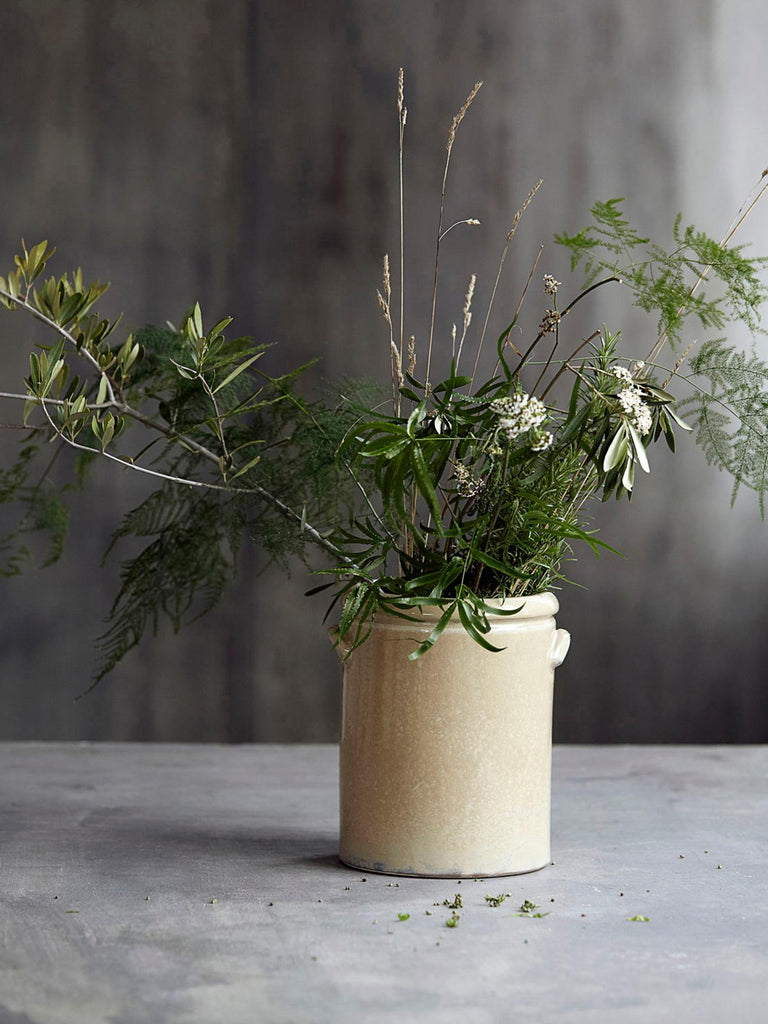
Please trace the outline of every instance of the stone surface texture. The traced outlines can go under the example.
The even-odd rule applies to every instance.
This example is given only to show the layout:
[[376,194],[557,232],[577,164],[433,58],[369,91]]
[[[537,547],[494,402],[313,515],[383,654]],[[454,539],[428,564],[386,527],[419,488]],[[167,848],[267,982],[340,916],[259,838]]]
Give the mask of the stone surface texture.
[[[768,841],[768,747],[556,747],[554,753],[553,864],[533,874],[480,882],[395,878],[352,871],[337,861],[337,748],[330,746],[245,746],[4,744],[0,747],[2,846],[0,850],[0,1021],[4,1024],[252,1024],[333,1024],[465,1021],[474,1024],[523,1019],[545,1024],[719,1024],[726,1019],[752,1024],[764,1021],[768,968],[768,893],[765,882]],[[516,916],[525,899],[537,905],[541,918]],[[457,899],[458,926],[445,927]],[[509,893],[496,909],[484,899]]]

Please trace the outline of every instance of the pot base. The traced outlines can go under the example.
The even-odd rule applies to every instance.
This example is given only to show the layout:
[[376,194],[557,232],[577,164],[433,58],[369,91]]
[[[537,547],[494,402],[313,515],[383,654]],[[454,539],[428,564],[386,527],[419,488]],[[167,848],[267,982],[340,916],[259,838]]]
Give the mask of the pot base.
[[339,855],[338,859],[343,865],[357,871],[400,877],[446,879],[471,879],[476,880],[488,878],[499,878],[532,873],[542,870],[551,864],[549,860],[537,867],[489,873],[485,872],[473,873],[425,873],[401,870],[392,870],[379,866],[375,867],[364,861],[355,861],[351,859],[346,859]]

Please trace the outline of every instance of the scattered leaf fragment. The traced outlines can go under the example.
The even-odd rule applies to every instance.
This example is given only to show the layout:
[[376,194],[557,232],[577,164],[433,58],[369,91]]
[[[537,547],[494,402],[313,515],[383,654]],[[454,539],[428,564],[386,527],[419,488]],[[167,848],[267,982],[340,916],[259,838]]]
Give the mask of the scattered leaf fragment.
[[453,928],[457,927],[460,920],[460,916],[454,910],[451,915],[446,921],[446,927]]
[[628,921],[635,922],[646,922],[650,921],[650,918],[644,915],[635,915],[627,918]]
[[405,912],[403,913],[398,913],[397,916],[399,921],[407,921],[410,917],[410,913]]
[[504,900],[511,895],[507,893],[508,894],[500,894],[496,896],[492,896],[486,895],[484,900],[492,907],[498,907]]
[[538,908],[538,906],[526,898],[520,908],[516,916],[521,916],[533,918],[542,918],[548,915],[549,912],[543,913],[540,912],[534,913]]

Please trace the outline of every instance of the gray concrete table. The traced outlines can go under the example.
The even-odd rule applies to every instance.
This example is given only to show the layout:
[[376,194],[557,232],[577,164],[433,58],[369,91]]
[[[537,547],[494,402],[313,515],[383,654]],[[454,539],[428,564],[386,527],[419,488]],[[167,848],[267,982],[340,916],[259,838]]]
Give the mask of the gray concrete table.
[[[363,875],[336,861],[336,749],[331,747],[0,744],[0,785],[2,792],[0,1011],[1,1024],[120,1024],[194,1022],[324,1024],[344,1022],[503,1022],[521,1019],[562,1024],[703,1024],[768,1021],[768,748],[568,747],[554,750],[553,864],[541,872],[504,879],[458,882]],[[462,896],[458,927],[445,927],[456,894]],[[537,904],[545,917],[517,916],[524,899]],[[496,909],[484,897],[510,893]]]

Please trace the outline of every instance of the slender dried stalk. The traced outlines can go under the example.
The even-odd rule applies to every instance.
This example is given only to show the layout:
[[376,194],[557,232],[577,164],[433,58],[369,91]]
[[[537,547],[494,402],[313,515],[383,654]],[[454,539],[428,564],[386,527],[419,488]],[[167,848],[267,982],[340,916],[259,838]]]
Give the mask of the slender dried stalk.
[[666,389],[669,383],[683,364],[688,355],[698,342],[698,339],[694,339],[685,349],[674,365],[671,371],[662,384],[662,389]]
[[454,118],[448,136],[442,185],[436,243],[434,280],[425,378],[426,387],[429,388],[429,383],[434,333],[437,294],[439,274],[439,257],[445,199],[449,166],[453,146],[458,128],[481,87],[483,83],[477,81],[462,107]]
[[384,293],[377,291],[377,298],[385,320],[389,328],[391,374],[393,398],[393,415],[399,415],[400,401],[399,388],[403,386],[404,382],[401,357],[394,339],[394,332],[391,314],[391,285],[388,255],[385,254],[383,261],[383,287]]
[[570,369],[573,372],[577,372],[570,363],[580,351],[594,340],[601,334],[600,330],[596,330],[587,338],[582,341],[568,358],[560,367],[542,393],[540,397],[542,401],[566,369]]
[[[521,308],[543,252],[544,246],[541,245],[534,260],[525,285],[514,314],[512,322],[507,331],[507,337],[504,344],[509,344],[515,353],[522,361],[524,357],[510,341],[508,336],[510,331],[517,321]],[[496,377],[501,361],[499,357],[496,363],[492,376]],[[471,386],[468,392],[471,393]],[[474,372],[473,374],[473,383],[474,381]]]
[[[400,290],[399,345],[398,353],[400,366],[402,367],[403,359],[404,333],[404,287],[405,277],[404,254],[404,173],[403,164],[404,142],[404,133],[407,117],[407,109],[404,104],[404,71],[400,67],[398,77],[398,84],[397,103],[399,130],[399,210],[400,252]],[[396,416],[400,414],[399,394],[396,406]]]
[[[509,248],[523,214],[524,214],[544,180],[539,179],[529,192],[523,203],[514,216],[512,226],[506,237],[505,244],[500,260],[496,277],[489,302],[473,367],[472,376],[473,382],[469,388],[469,393],[471,393],[479,362],[480,355],[504,264]],[[543,245],[539,250],[534,266],[534,271],[543,250]],[[515,314],[515,320],[519,313],[522,302],[522,297]],[[523,297],[533,274],[532,270],[524,291]]]
[[[463,329],[458,349],[455,355],[455,365],[458,369],[458,364],[460,359],[467,333],[469,327],[472,319],[471,305],[474,294],[476,282],[476,275],[472,273],[469,283],[465,298],[463,310]],[[455,342],[455,324],[454,326],[454,344]]]

